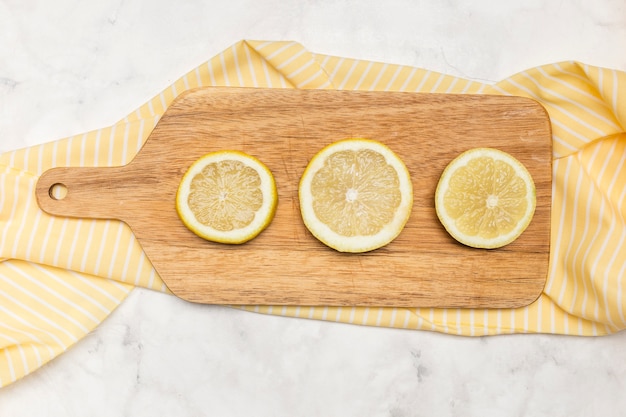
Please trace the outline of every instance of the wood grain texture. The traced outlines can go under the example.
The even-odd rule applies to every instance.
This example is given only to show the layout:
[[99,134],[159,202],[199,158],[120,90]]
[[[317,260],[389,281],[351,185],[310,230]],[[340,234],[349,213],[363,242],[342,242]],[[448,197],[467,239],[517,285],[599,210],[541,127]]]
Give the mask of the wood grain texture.
[[[503,96],[238,88],[203,88],[183,94],[170,106],[134,160],[126,166],[101,168],[55,168],[42,174],[35,191],[40,208],[53,215],[88,218],[118,219],[127,223],[165,283],[179,297],[194,302],[221,304],[323,305],[496,308],[514,308],[532,303],[541,293],[547,276],[550,236],[551,173],[551,136],[549,119],[543,107],[531,99]],[[350,137],[365,137],[385,143],[406,162],[415,188],[412,217],[398,238],[383,248],[364,254],[340,254],[317,241],[303,225],[300,215],[297,191],[299,179],[309,160],[326,144]],[[465,247],[452,239],[438,221],[434,206],[434,194],[438,179],[446,165],[461,152],[474,147],[495,147],[511,154],[527,166],[537,186],[537,208],[531,225],[514,243],[499,249],[487,250]],[[175,194],[183,174],[194,161],[208,152],[226,149],[239,150],[256,156],[271,169],[277,182],[279,201],[275,219],[265,231],[247,244],[233,246],[204,241],[185,228],[175,212]],[[50,197],[50,186],[59,183],[67,186],[68,196],[58,201]]]

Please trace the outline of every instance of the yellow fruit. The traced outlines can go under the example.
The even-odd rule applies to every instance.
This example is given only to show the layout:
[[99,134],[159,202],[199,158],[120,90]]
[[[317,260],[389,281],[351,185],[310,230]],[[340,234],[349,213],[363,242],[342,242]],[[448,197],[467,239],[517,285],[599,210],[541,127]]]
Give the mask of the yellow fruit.
[[536,195],[535,186],[531,175],[522,163],[507,153],[493,148],[475,148],[462,153],[447,166],[440,178],[435,195],[435,205],[438,217],[449,234],[458,241],[468,246],[479,248],[497,248],[507,245],[519,237],[531,222],[536,207]]
[[235,244],[243,243],[255,237],[269,225],[274,216],[277,204],[277,194],[275,182],[271,171],[257,159],[247,154],[237,151],[219,151],[205,155],[192,164],[181,180],[176,197],[176,208],[179,216],[185,225],[197,235],[207,240],[224,243]]
[[327,146],[313,157],[302,176],[299,186],[299,196],[301,213],[305,225],[314,236],[328,246],[342,252],[365,252],[379,248],[389,243],[399,235],[409,218],[413,202],[413,190],[409,172],[399,157],[385,145],[373,140],[357,138],[338,141]]

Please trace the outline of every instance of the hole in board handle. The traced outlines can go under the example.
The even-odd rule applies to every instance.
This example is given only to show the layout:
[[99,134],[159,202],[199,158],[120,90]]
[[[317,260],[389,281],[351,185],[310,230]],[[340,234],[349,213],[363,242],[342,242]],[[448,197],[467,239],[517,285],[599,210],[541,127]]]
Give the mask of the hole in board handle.
[[67,196],[68,192],[68,188],[63,184],[59,183],[54,183],[56,184],[51,185],[48,191],[48,193],[51,199],[56,200],[62,200]]

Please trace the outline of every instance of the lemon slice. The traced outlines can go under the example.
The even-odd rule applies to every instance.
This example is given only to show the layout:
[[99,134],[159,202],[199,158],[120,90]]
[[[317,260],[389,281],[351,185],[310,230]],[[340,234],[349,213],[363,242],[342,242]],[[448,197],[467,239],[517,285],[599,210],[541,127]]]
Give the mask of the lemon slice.
[[197,235],[207,240],[224,243],[239,244],[250,240],[255,237],[270,224],[274,216],[277,204],[277,194],[275,182],[271,171],[255,157],[238,151],[228,151],[211,152],[192,164],[181,180],[176,197],[176,207],[178,215],[186,226]]
[[522,234],[532,220],[536,205],[536,195],[535,186],[531,175],[522,163],[509,154],[493,148],[475,148],[462,153],[447,166],[440,178],[435,195],[435,204],[438,217],[449,234],[458,241],[468,246],[488,249],[502,247],[512,242]]
[[409,172],[400,158],[384,144],[372,140],[358,138],[343,140],[330,144],[315,155],[309,163],[301,178],[299,186],[299,196],[301,213],[305,225],[316,238],[328,246],[342,252],[365,252],[379,248],[389,243],[400,234],[409,218],[413,202],[413,190]]

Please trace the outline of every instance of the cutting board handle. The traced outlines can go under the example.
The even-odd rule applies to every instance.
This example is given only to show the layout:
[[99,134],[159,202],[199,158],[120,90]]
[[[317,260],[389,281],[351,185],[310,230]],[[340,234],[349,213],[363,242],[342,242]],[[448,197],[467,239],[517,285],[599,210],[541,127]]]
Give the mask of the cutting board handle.
[[99,219],[114,219],[123,220],[126,203],[129,198],[123,187],[126,167],[60,167],[51,169],[43,173],[38,180],[35,190],[37,201],[41,209],[49,214],[58,216]]

